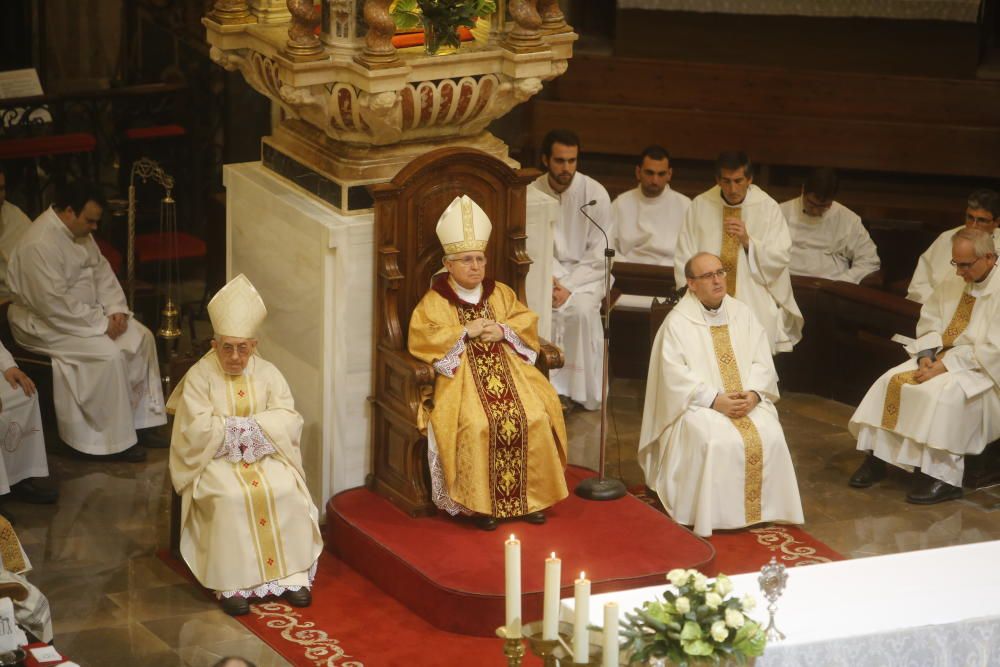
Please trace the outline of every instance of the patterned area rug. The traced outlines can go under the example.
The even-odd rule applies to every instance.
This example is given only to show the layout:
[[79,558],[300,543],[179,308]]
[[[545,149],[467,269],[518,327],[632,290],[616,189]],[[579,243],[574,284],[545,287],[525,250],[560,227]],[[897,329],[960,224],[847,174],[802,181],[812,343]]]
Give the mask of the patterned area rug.
[[[305,609],[293,608],[280,599],[270,599],[251,605],[251,614],[236,619],[291,663],[299,667],[439,667],[443,665],[498,665],[505,664],[500,640],[449,633],[435,628],[325,550],[321,556],[313,591],[315,604]],[[757,570],[774,556],[788,567],[843,560],[842,556],[800,529],[789,526],[762,526],[754,529],[716,532],[709,540],[717,552],[714,568],[705,574],[735,574]],[[191,578],[186,565],[173,559],[165,549],[158,555],[174,569]],[[658,499],[644,489],[634,489],[633,494],[662,511]],[[540,661],[528,654],[523,663],[526,667],[542,665]]]

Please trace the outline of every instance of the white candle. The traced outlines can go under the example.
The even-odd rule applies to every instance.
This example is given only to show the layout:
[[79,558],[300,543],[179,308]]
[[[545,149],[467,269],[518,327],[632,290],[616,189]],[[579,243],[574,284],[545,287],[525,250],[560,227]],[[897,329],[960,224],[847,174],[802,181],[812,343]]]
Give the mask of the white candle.
[[573,644],[573,650],[574,664],[589,664],[589,633],[588,628],[590,592],[590,581],[585,578],[585,572],[580,572],[580,578],[575,581],[575,606]]
[[505,543],[505,587],[506,637],[512,638],[521,636],[521,564],[520,543],[513,534]]
[[559,609],[561,581],[561,561],[553,552],[550,558],[546,559],[545,566],[543,608],[543,640],[556,640],[558,636]]
[[614,602],[606,602],[604,609],[604,619],[603,638],[602,667],[619,667],[619,641],[618,636],[619,616],[618,605]]

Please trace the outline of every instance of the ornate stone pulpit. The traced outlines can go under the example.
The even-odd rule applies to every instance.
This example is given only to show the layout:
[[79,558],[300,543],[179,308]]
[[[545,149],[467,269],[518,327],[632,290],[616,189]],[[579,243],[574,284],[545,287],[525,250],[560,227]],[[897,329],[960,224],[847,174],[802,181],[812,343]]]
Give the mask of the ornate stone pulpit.
[[[507,146],[487,130],[489,124],[538,92],[544,82],[564,72],[577,36],[565,22],[556,0],[498,0],[495,15],[480,18],[470,40],[449,56],[429,56],[420,48],[395,48],[391,0],[217,0],[204,20],[213,61],[229,70],[238,70],[253,88],[270,99],[276,110],[273,134],[262,141],[261,162],[225,166],[224,179],[227,191],[227,274],[246,273],[261,292],[270,312],[258,349],[285,373],[305,422],[302,450],[309,485],[320,508],[337,491],[361,485],[375,466],[372,453],[373,360],[376,244],[373,191],[383,206],[385,191],[375,186],[391,181],[411,162],[438,148],[461,147],[470,173],[483,166],[473,155],[488,156],[512,174],[518,165],[509,158]],[[555,202],[519,181],[520,197],[510,202],[523,220],[518,263],[524,298],[540,315],[540,333],[548,335],[552,225],[559,210]],[[457,176],[450,187],[456,194],[465,181]]]

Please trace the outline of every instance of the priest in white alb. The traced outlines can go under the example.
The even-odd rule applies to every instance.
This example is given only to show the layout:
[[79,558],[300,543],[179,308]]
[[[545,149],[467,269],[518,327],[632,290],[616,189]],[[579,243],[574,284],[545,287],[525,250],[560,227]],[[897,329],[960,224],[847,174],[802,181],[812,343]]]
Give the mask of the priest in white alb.
[[51,642],[54,636],[49,603],[46,596],[25,577],[33,569],[28,556],[11,524],[6,518],[0,517],[0,596],[10,597],[14,607],[14,613],[17,623],[43,642]]
[[723,152],[715,163],[716,186],[696,197],[692,202],[678,238],[674,266],[676,285],[685,285],[684,264],[698,252],[710,252],[720,257],[727,272],[728,294],[747,305],[764,328],[772,354],[790,351],[801,338],[803,318],[793,295],[789,271],[791,242],[786,221],[777,202],[752,183],[753,171],[751,160],[742,152]]
[[670,516],[681,524],[692,526],[697,536],[710,536],[713,530],[739,528],[763,522],[802,524],[804,519],[793,465],[774,403],[778,398],[777,378],[766,334],[748,306],[726,294],[727,272],[718,256],[699,252],[682,266],[688,291],[667,316],[653,341],[637,458],[645,474],[646,484],[656,492]]
[[858,284],[867,276],[879,270],[880,262],[875,245],[858,215],[834,199],[839,185],[839,179],[835,170],[828,168],[816,168],[806,178],[800,197],[781,203],[781,210],[787,222],[791,239],[790,274],[815,277]]
[[916,330],[917,340],[901,338],[912,358],[886,372],[870,388],[849,422],[849,429],[857,438],[857,448],[868,456],[851,478],[850,485],[861,489],[870,486],[886,476],[886,463],[911,471],[920,468],[906,501],[916,504],[932,504],[961,497],[965,455],[981,453],[987,444],[1000,437],[1000,313],[1000,280],[997,276],[997,253],[991,233],[978,229],[961,229],[951,235],[953,274],[941,282],[923,305]]
[[[669,153],[661,146],[648,146],[641,154],[634,173],[638,182],[637,187],[623,193],[616,198],[612,205],[615,224],[615,237],[616,261],[672,267],[674,263],[674,252],[678,235],[691,202],[688,197],[671,189],[669,184],[672,178]],[[617,306],[649,308],[653,297],[624,294],[616,302]]]
[[22,235],[28,228],[31,221],[19,207],[7,200],[6,193],[6,175],[3,165],[0,163],[0,303],[11,300],[11,294],[7,285],[6,270],[13,248]]
[[296,411],[288,384],[276,367],[256,354],[256,332],[267,314],[262,300],[249,280],[241,273],[216,294],[207,307],[214,331],[212,350],[188,371],[170,397],[168,407],[175,414],[170,450],[169,468],[173,486],[181,498],[180,553],[200,584],[215,591],[228,615],[248,614],[249,600],[278,594],[295,607],[311,605],[311,582],[322,547],[317,511],[306,485],[299,446],[303,420]]
[[[52,206],[39,217],[22,236],[9,261],[7,279],[14,298],[8,314],[15,341],[26,349],[52,357],[54,399],[59,437],[74,450],[91,455],[109,455],[132,462],[145,460],[146,452],[138,446],[138,431],[166,424],[166,418],[154,339],[150,330],[132,318],[122,288],[91,235],[102,218],[105,200],[97,187],[80,184],[57,187]],[[153,446],[153,438],[144,434],[143,444]]]
[[[953,269],[951,263],[952,237],[962,226],[944,231],[920,257],[908,288],[907,299],[924,304],[939,284],[953,275]],[[1000,247],[1000,193],[990,190],[982,189],[974,192],[967,198],[964,228],[983,230],[992,235],[994,244]]]
[[[547,171],[533,183],[535,188],[560,202],[560,215],[555,225],[553,238],[554,250],[552,308],[552,342],[564,351],[565,367],[550,372],[550,379],[560,396],[590,410],[599,409],[602,397],[603,332],[600,315],[601,302],[604,297],[604,251],[614,229],[610,199],[604,187],[595,180],[577,171],[580,142],[575,134],[566,130],[553,130],[543,139],[542,159]],[[584,462],[573,458],[571,452],[571,462]]]

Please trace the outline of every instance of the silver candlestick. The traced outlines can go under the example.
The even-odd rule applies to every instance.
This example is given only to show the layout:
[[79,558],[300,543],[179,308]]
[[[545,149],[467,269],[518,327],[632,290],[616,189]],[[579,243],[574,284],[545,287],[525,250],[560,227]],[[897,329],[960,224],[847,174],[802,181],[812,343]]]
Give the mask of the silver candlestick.
[[777,609],[776,603],[784,591],[788,577],[785,566],[778,563],[773,556],[769,563],[762,568],[758,581],[759,585],[764,596],[768,601],[769,622],[765,630],[767,642],[775,642],[785,639],[785,635],[776,627],[775,616]]

